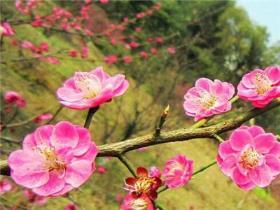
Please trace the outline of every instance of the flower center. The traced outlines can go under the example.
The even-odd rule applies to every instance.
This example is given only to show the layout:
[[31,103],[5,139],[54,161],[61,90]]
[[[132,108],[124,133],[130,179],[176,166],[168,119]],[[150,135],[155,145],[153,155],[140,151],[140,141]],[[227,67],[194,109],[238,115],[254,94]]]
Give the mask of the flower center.
[[267,76],[263,74],[257,73],[255,76],[254,81],[254,85],[255,83],[256,89],[258,94],[262,95],[264,94],[272,88],[270,82],[270,81]]
[[211,108],[215,105],[216,101],[216,97],[208,93],[204,93],[201,95],[200,102],[201,106],[206,109],[210,109]]
[[133,201],[132,200],[132,204],[131,206],[133,210],[146,210],[148,206],[147,202],[143,199],[142,198],[138,198],[140,199],[137,199]]
[[57,156],[53,148],[49,147],[42,149],[39,152],[42,154],[46,161],[45,162],[45,167],[50,171],[54,170],[58,171],[65,170],[66,166],[65,162],[57,157]]
[[261,156],[256,150],[251,147],[250,147],[243,152],[240,157],[239,163],[242,167],[246,169],[250,169],[255,168],[259,164],[261,157]]
[[76,87],[80,89],[84,97],[84,98],[88,99],[96,97],[101,91],[101,85],[97,78],[93,78],[92,75],[91,75],[87,73],[79,73],[75,75],[75,83]]
[[150,190],[153,184],[155,184],[155,183],[154,179],[147,177],[143,177],[139,178],[136,182],[134,186],[136,193],[140,194],[143,193],[148,193]]

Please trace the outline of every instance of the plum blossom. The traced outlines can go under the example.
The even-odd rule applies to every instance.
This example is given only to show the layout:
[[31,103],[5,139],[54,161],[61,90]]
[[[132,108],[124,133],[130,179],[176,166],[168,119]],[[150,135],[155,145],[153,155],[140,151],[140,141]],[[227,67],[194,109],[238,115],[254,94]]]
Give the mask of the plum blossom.
[[26,106],[26,102],[24,98],[17,92],[13,91],[7,91],[6,93],[5,91],[4,97],[4,101],[9,104],[16,104],[16,106],[20,108],[24,108]]
[[7,179],[4,178],[0,180],[0,195],[2,195],[7,192],[8,192],[12,189],[12,185],[10,181]]
[[167,50],[168,53],[172,55],[176,53],[176,48],[172,47],[168,47]]
[[82,47],[81,52],[81,58],[85,59],[88,58],[89,54],[89,48],[87,46],[83,46],[85,47]]
[[70,50],[68,53],[69,56],[72,57],[77,57],[78,55],[78,51],[76,50]]
[[103,67],[99,67],[89,72],[76,72],[75,75],[70,78],[66,81],[62,87],[57,90],[57,95],[61,103],[68,108],[77,109],[81,110],[100,106],[100,105],[109,101],[114,97],[122,95],[128,88],[129,84],[124,75],[120,74],[116,75],[112,77],[103,71]]
[[168,160],[165,164],[165,166],[162,174],[165,185],[166,185],[170,188],[177,188],[182,186],[188,183],[192,176],[193,170],[193,161],[188,159],[188,158],[183,155],[178,155]]
[[44,205],[46,202],[47,204],[48,198],[46,197],[35,194],[32,190],[28,189],[24,189],[24,194],[26,198],[27,198],[30,203],[34,203],[40,205]]
[[271,67],[267,67],[265,70],[257,69],[256,69],[244,75],[242,79],[237,88],[238,90],[238,96],[242,99],[246,101],[250,101],[254,107],[261,108],[265,107],[268,104],[274,99],[280,96],[280,67],[278,66],[269,66]]
[[146,195],[151,199],[153,200],[157,198],[157,189],[161,186],[162,182],[160,178],[149,173],[146,169],[142,167],[138,167],[137,170],[137,178],[133,177],[128,177],[125,181],[125,189],[129,191],[135,197],[142,197],[140,196],[144,194]]
[[97,166],[97,172],[100,174],[105,174],[107,171],[107,169],[103,166]]
[[157,49],[155,48],[151,48],[150,51],[153,55],[157,55],[158,53]]
[[95,170],[95,165],[94,161],[98,152],[98,150],[95,144],[91,139],[89,131],[86,129],[77,125],[74,125],[69,122],[62,121],[54,125],[45,125],[38,128],[32,133],[26,136],[23,141],[23,148],[15,151],[11,153],[8,159],[8,163],[11,170],[11,176],[16,183],[29,189],[32,189],[33,192],[41,196],[59,196],[64,194],[75,188],[80,187],[91,175]]
[[0,24],[0,35],[7,36],[7,37],[10,36],[14,35],[15,31],[14,30],[10,25],[8,22],[4,22]]
[[144,194],[143,194],[139,197],[136,196],[132,194],[127,194],[124,199],[122,204],[120,208],[122,210],[155,210],[154,206],[152,202],[149,198],[149,197]]
[[218,164],[224,174],[228,176],[242,189],[249,190],[257,186],[262,187],[268,186],[271,182],[280,172],[280,144],[272,133],[267,133],[259,126],[243,126],[233,131],[228,140],[220,144],[219,147],[217,159]]
[[152,177],[156,177],[160,178],[161,176],[161,172],[157,167],[153,166],[151,167],[150,167],[149,171],[149,175]]
[[41,123],[45,121],[49,120],[53,118],[53,115],[50,113],[44,113],[42,114],[41,114],[38,116],[34,118],[36,119],[32,120],[36,123]]
[[133,60],[133,58],[131,56],[127,55],[123,57],[123,59],[124,63],[128,64],[132,62]]
[[107,64],[111,65],[117,62],[118,61],[118,57],[115,55],[109,55],[105,57],[104,60]]
[[206,78],[201,78],[196,81],[195,87],[190,88],[187,92],[184,97],[184,102],[183,106],[186,114],[195,118],[195,121],[217,114],[223,113],[229,111],[231,108],[231,104],[230,100],[233,96],[235,91],[233,85],[229,83],[225,82],[221,82],[220,80],[216,80],[212,81]]
[[76,204],[71,203],[71,204],[66,205],[64,209],[65,210],[76,210],[77,209],[75,205]]
[[144,51],[141,51],[139,54],[140,57],[144,59],[147,59],[148,57],[148,53]]
[[100,0],[98,1],[102,4],[108,4],[109,2],[109,0]]

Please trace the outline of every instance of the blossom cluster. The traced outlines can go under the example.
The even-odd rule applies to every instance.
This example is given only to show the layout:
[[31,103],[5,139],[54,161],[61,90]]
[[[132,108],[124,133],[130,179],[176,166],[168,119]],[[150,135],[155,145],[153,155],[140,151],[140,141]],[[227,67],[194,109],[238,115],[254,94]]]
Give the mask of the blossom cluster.
[[189,159],[183,155],[178,155],[168,160],[165,164],[163,172],[160,171],[157,167],[153,166],[148,170],[142,167],[137,167],[137,177],[130,177],[126,178],[125,183],[125,189],[129,192],[124,198],[120,208],[123,210],[128,210],[141,209],[154,210],[154,202],[157,197],[157,191],[161,186],[165,186],[168,188],[177,188],[182,186],[188,183],[192,176],[193,170],[193,161]]

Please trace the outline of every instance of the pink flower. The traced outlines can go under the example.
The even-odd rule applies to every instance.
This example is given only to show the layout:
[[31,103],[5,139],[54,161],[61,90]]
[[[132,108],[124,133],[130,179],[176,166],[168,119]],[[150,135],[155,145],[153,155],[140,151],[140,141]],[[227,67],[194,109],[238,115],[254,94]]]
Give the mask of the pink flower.
[[151,48],[150,51],[153,55],[157,55],[158,52],[156,48]]
[[101,4],[105,4],[109,3],[109,0],[99,0]]
[[140,57],[144,59],[147,59],[148,57],[148,53],[144,51],[141,51],[139,54]]
[[46,57],[42,56],[40,56],[39,59],[40,61],[56,65],[59,64],[60,64],[60,62],[58,58],[51,56]]
[[256,69],[244,75],[242,79],[237,88],[238,90],[238,96],[243,100],[252,102],[252,105],[259,108],[263,108],[264,107],[268,104],[274,99],[280,96],[280,67],[278,66],[269,66],[271,67],[267,67],[265,70],[257,69]]
[[102,67],[99,67],[89,72],[76,72],[75,75],[67,80],[62,87],[57,90],[57,95],[61,103],[67,107],[74,109],[81,109],[79,110],[100,106],[100,105],[109,101],[114,97],[122,95],[128,88],[129,84],[124,75],[121,74],[111,77],[106,73],[104,72]]
[[155,209],[152,202],[149,198],[149,197],[144,194],[139,197],[135,197],[133,194],[129,194],[127,195],[126,195],[120,208],[122,210],[155,210]]
[[44,113],[36,117],[33,121],[36,123],[43,123],[41,122],[45,121],[49,120],[53,118],[53,115],[50,113]]
[[44,52],[48,52],[49,48],[48,43],[44,42],[41,42],[39,46],[40,50],[40,51]]
[[22,96],[18,93],[14,91],[7,91],[4,96],[4,99],[6,103],[11,104],[15,104],[20,108],[22,108],[26,106],[26,102]]
[[160,178],[161,177],[161,173],[159,169],[157,167],[153,166],[151,167],[150,167],[149,171],[149,175],[152,177],[156,177]]
[[104,174],[108,171],[107,170],[104,166],[98,166],[97,168],[97,172],[100,174]]
[[15,31],[14,30],[10,25],[8,22],[4,22],[0,24],[0,35],[6,36],[10,36],[14,35]]
[[8,180],[4,178],[1,180],[0,181],[0,195],[2,195],[7,192],[11,190],[12,189],[12,185],[9,180]]
[[77,57],[78,56],[78,52],[75,50],[70,50],[68,53],[69,56],[73,57]]
[[123,59],[124,63],[128,64],[132,62],[133,60],[131,56],[126,55],[126,56],[123,57]]
[[69,204],[65,206],[64,210],[76,210],[76,206],[73,204]]
[[84,59],[88,58],[89,50],[90,49],[86,46],[85,46],[83,47],[82,48],[81,53],[81,57]]
[[48,200],[48,198],[43,196],[40,196],[36,194],[31,190],[29,189],[25,189],[24,192],[24,194],[30,203],[35,203],[41,205],[45,204]]
[[163,38],[161,37],[156,37],[155,39],[156,43],[161,44],[163,43]]
[[168,53],[172,55],[176,53],[176,48],[172,47],[168,47],[167,50]]
[[136,18],[139,19],[143,18],[147,15],[143,12],[138,13],[136,14]]
[[162,182],[160,178],[156,176],[152,176],[152,174],[149,174],[148,170],[142,167],[138,167],[136,173],[137,173],[137,177],[130,177],[126,178],[125,183],[125,189],[129,191],[135,197],[140,197],[144,194],[148,196],[150,199],[155,200],[157,197],[157,190],[162,184]]
[[111,65],[117,62],[118,61],[118,57],[115,55],[109,55],[105,57],[104,60],[107,64]]
[[241,188],[245,190],[249,190],[257,186],[262,187],[268,186],[271,182],[280,172],[280,144],[272,133],[267,133],[259,126],[243,126],[233,131],[228,140],[220,144],[219,147],[217,161],[219,166],[224,174],[228,176]]
[[21,43],[21,47],[25,49],[31,49],[35,47],[34,44],[29,41],[25,40],[24,39]]
[[217,114],[223,113],[229,111],[231,108],[231,104],[229,100],[233,97],[234,93],[234,88],[232,84],[226,82],[222,82],[219,80],[214,80],[214,82],[206,78],[201,78],[196,81],[195,87],[190,88],[187,92],[184,97],[185,100],[183,105],[185,110],[186,115],[190,116],[195,117],[195,121]]
[[98,150],[95,144],[91,139],[89,131],[86,129],[68,122],[62,121],[55,125],[45,125],[38,128],[32,133],[25,137],[23,143],[23,149],[12,152],[8,159],[8,163],[11,170],[11,176],[16,183],[30,189],[35,193],[41,196],[59,196],[64,194],[75,188],[80,187],[91,175],[95,169],[95,165],[94,161],[97,154]]
[[139,43],[133,41],[129,43],[129,45],[131,48],[135,48],[139,47]]
[[192,160],[188,160],[184,155],[179,155],[172,158],[166,162],[163,173],[164,181],[166,185],[170,188],[177,188],[182,186],[188,183],[188,182],[191,178],[193,171],[193,162]]

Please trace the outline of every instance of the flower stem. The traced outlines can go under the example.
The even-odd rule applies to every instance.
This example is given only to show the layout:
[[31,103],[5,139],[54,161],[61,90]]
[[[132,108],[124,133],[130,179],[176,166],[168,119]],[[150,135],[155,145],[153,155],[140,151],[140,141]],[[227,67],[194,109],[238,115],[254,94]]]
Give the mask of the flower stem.
[[127,158],[124,158],[126,157],[122,155],[118,155],[118,159],[124,164],[134,177],[137,177],[136,173],[135,173],[131,164]]
[[200,173],[212,166],[216,164],[216,160],[207,165],[194,172],[192,176],[196,176],[195,175]]
[[204,125],[207,121],[206,119],[202,119],[198,121],[190,127],[192,128],[190,129],[198,128]]
[[61,111],[63,107],[61,104],[54,114],[52,118],[45,123],[46,124],[50,124],[53,120],[54,122],[54,120],[58,115]]
[[158,193],[158,194],[163,192],[167,190],[168,188],[169,190],[168,186],[164,185],[166,186],[164,186],[160,189],[159,189],[157,193]]
[[219,141],[219,143],[225,142],[224,141],[219,135],[215,134],[213,134],[213,137]]
[[238,97],[237,95],[233,97],[230,101],[230,103],[232,103],[236,102],[239,98],[239,95]]
[[89,128],[92,118],[95,113],[100,108],[98,107],[93,107],[95,108],[90,108],[88,112],[84,126],[85,128]]

